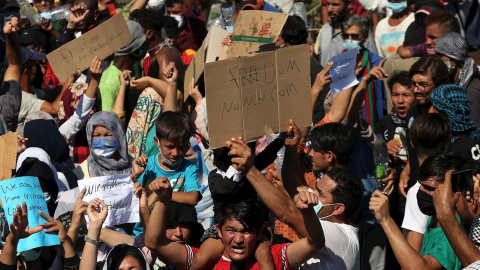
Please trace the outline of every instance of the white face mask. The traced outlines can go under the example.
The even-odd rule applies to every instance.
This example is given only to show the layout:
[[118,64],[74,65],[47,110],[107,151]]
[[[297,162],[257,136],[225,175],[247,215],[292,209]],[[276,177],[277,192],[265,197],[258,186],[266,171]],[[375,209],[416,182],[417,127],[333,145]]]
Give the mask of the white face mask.
[[176,19],[178,23],[178,27],[179,29],[185,25],[185,23],[184,16],[180,15],[171,15],[169,16]]
[[[333,205],[337,205],[339,203],[326,204],[322,204],[322,203],[319,199],[319,203],[316,205],[314,207],[315,214],[317,214],[318,216],[319,211],[325,206]],[[331,216],[333,216],[333,212],[332,214],[319,218],[320,220],[325,219]]]
[[95,155],[106,158],[111,158],[113,156],[117,149],[117,147],[110,147],[112,148],[104,149],[94,148],[90,149],[95,153]]

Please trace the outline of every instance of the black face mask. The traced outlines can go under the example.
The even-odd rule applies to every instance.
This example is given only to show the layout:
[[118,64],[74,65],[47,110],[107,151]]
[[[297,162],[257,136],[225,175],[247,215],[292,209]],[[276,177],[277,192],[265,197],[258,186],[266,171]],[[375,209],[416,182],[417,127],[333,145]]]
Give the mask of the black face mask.
[[417,201],[420,211],[424,214],[430,216],[435,216],[436,214],[433,202],[433,197],[428,194],[422,190],[420,189],[419,188],[417,195]]

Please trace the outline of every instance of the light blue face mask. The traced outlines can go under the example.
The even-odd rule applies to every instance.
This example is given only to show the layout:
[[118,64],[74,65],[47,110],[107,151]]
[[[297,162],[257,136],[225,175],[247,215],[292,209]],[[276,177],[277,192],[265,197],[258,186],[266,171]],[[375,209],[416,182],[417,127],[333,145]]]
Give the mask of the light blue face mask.
[[396,3],[387,2],[386,7],[392,10],[393,13],[400,13],[406,9],[407,7],[407,3],[405,0],[404,2]]
[[[336,205],[339,203],[326,204],[322,204],[322,203],[319,199],[319,203],[318,204],[314,206],[314,210],[317,216],[319,212],[324,206],[334,205]],[[333,215],[333,212],[332,214],[322,217],[318,218],[321,220],[322,220],[329,217]]]
[[50,203],[52,198],[51,199],[51,195],[47,192],[42,193],[44,194],[44,198],[46,202],[46,204],[49,204]]
[[344,45],[343,43],[344,48],[348,51],[356,48],[360,48],[360,42],[362,41],[350,40],[344,40]]
[[92,141],[92,145],[91,148],[94,153],[98,156],[108,158],[112,157],[117,150],[117,145],[115,140],[110,138],[105,137],[101,137]]

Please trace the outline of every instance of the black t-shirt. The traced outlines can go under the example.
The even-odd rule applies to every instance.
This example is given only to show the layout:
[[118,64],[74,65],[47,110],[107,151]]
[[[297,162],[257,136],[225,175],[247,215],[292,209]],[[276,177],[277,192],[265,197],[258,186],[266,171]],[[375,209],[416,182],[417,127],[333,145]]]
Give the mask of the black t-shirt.
[[466,158],[468,168],[472,170],[476,174],[480,168],[480,147],[475,140],[474,140],[469,136],[465,134],[461,134],[456,137],[454,142],[450,146],[448,150],[450,152],[457,152],[461,154]]
[[18,124],[18,117],[20,109],[22,97],[22,92],[21,87],[18,81],[11,80],[4,82],[0,91],[0,113],[3,117],[8,130],[15,132]]
[[[407,146],[409,156],[410,172],[410,176],[409,187],[413,186],[419,178],[419,167],[418,158],[416,150],[412,147],[410,143],[408,143]],[[413,105],[407,113],[407,142],[411,142],[408,133],[409,133],[409,129],[414,119],[423,114],[428,112],[430,105],[425,106]]]

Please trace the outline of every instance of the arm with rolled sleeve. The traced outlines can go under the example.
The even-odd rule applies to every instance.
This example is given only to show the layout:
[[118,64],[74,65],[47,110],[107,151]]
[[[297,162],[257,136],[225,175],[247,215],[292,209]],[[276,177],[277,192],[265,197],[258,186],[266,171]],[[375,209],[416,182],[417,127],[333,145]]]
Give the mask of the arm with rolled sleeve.
[[95,103],[95,98],[90,98],[84,95],[79,103],[81,105],[77,107],[75,112],[65,123],[60,126],[59,130],[61,134],[65,135],[66,139],[69,141],[75,138],[76,134],[81,130],[87,121],[91,111]]

